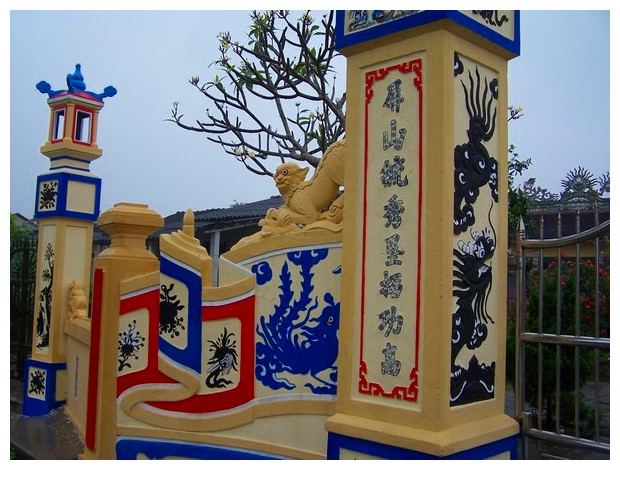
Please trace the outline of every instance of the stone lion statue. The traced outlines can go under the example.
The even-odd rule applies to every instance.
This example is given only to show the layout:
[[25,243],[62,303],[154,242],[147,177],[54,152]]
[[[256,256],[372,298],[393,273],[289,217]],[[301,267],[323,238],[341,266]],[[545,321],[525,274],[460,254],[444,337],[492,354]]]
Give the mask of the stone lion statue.
[[68,303],[69,307],[68,312],[69,321],[79,318],[87,318],[88,314],[88,305],[86,296],[82,282],[74,280],[70,283],[69,290],[69,295]]
[[344,195],[345,142],[341,140],[333,144],[326,150],[313,175],[309,180],[305,180],[309,167],[301,167],[293,162],[282,163],[277,168],[273,178],[277,188],[284,201],[284,205],[278,209],[269,209],[264,219],[260,220],[258,224],[262,227],[261,232],[241,240],[234,248],[271,235],[300,231],[302,229],[326,229],[332,231],[340,231],[342,227]]

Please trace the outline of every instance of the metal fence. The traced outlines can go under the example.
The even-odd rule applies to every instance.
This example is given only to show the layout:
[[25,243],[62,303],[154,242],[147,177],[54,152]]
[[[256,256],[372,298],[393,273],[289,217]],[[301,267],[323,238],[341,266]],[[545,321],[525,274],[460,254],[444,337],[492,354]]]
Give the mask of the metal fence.
[[10,275],[10,353],[11,377],[23,380],[25,360],[30,356],[32,341],[34,299],[35,295],[35,283],[37,248],[37,241],[35,236],[26,235],[11,240]]
[[[523,459],[609,459],[610,447],[609,419],[610,341],[610,220],[605,221],[586,231],[579,232],[580,219],[578,212],[575,219],[577,227],[573,235],[562,237],[562,217],[558,214],[557,223],[558,239],[528,239],[522,222],[518,233],[517,246],[517,304],[515,372],[515,409],[517,418],[521,423]],[[537,226],[540,233],[545,231],[542,224]]]

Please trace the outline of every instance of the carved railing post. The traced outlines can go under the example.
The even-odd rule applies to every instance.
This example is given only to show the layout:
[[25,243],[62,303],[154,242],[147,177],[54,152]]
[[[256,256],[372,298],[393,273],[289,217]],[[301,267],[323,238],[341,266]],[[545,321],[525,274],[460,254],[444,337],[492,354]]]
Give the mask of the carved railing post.
[[163,226],[163,218],[145,204],[120,203],[102,213],[97,224],[111,236],[111,245],[98,256],[95,262],[92,307],[92,319],[85,444],[86,448],[84,458],[110,459],[115,458],[116,426],[116,384],[118,361],[120,286],[121,282],[135,276],[159,270],[159,262],[156,256],[146,249],[146,238],[152,233]]

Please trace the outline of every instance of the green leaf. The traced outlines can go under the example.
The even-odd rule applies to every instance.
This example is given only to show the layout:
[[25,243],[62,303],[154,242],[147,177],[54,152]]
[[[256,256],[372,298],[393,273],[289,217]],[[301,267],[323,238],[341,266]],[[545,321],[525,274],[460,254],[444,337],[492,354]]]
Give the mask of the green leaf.
[[294,68],[295,73],[296,73],[301,76],[304,76],[306,71],[306,69],[305,64],[300,62]]

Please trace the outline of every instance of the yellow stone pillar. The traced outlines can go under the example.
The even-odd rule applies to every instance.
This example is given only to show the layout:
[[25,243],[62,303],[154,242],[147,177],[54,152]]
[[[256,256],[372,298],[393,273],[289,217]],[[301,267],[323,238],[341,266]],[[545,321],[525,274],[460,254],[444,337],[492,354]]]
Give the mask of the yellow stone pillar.
[[163,226],[163,218],[145,204],[120,203],[100,214],[98,226],[111,236],[111,246],[100,253],[95,262],[92,302],[92,318],[86,423],[84,459],[114,459],[116,439],[116,405],[120,304],[120,285],[122,281],[136,276],[159,271],[159,262],[156,256],[146,249],[146,240],[149,235]]
[[74,73],[67,76],[67,90],[52,90],[48,82],[42,81],[37,84],[37,89],[48,96],[50,123],[47,140],[40,152],[50,158],[50,169],[37,177],[35,217],[38,221],[38,258],[36,280],[32,356],[26,363],[23,411],[25,415],[42,415],[63,404],[66,400],[67,368],[67,335],[69,308],[68,304],[70,285],[75,281],[83,286],[86,298],[89,290],[92,247],[93,223],[99,214],[101,180],[90,171],[90,162],[100,157],[103,151],[95,144],[98,113],[104,106],[103,98],[116,94],[114,87],[107,87],[101,95],[86,90],[86,86],[78,64]]
[[354,11],[337,12],[337,47],[347,58],[346,193],[337,413],[328,420],[328,459],[385,458],[395,459],[516,457],[517,422],[504,415],[505,377],[507,205],[507,61],[519,53],[519,13],[514,11]]

